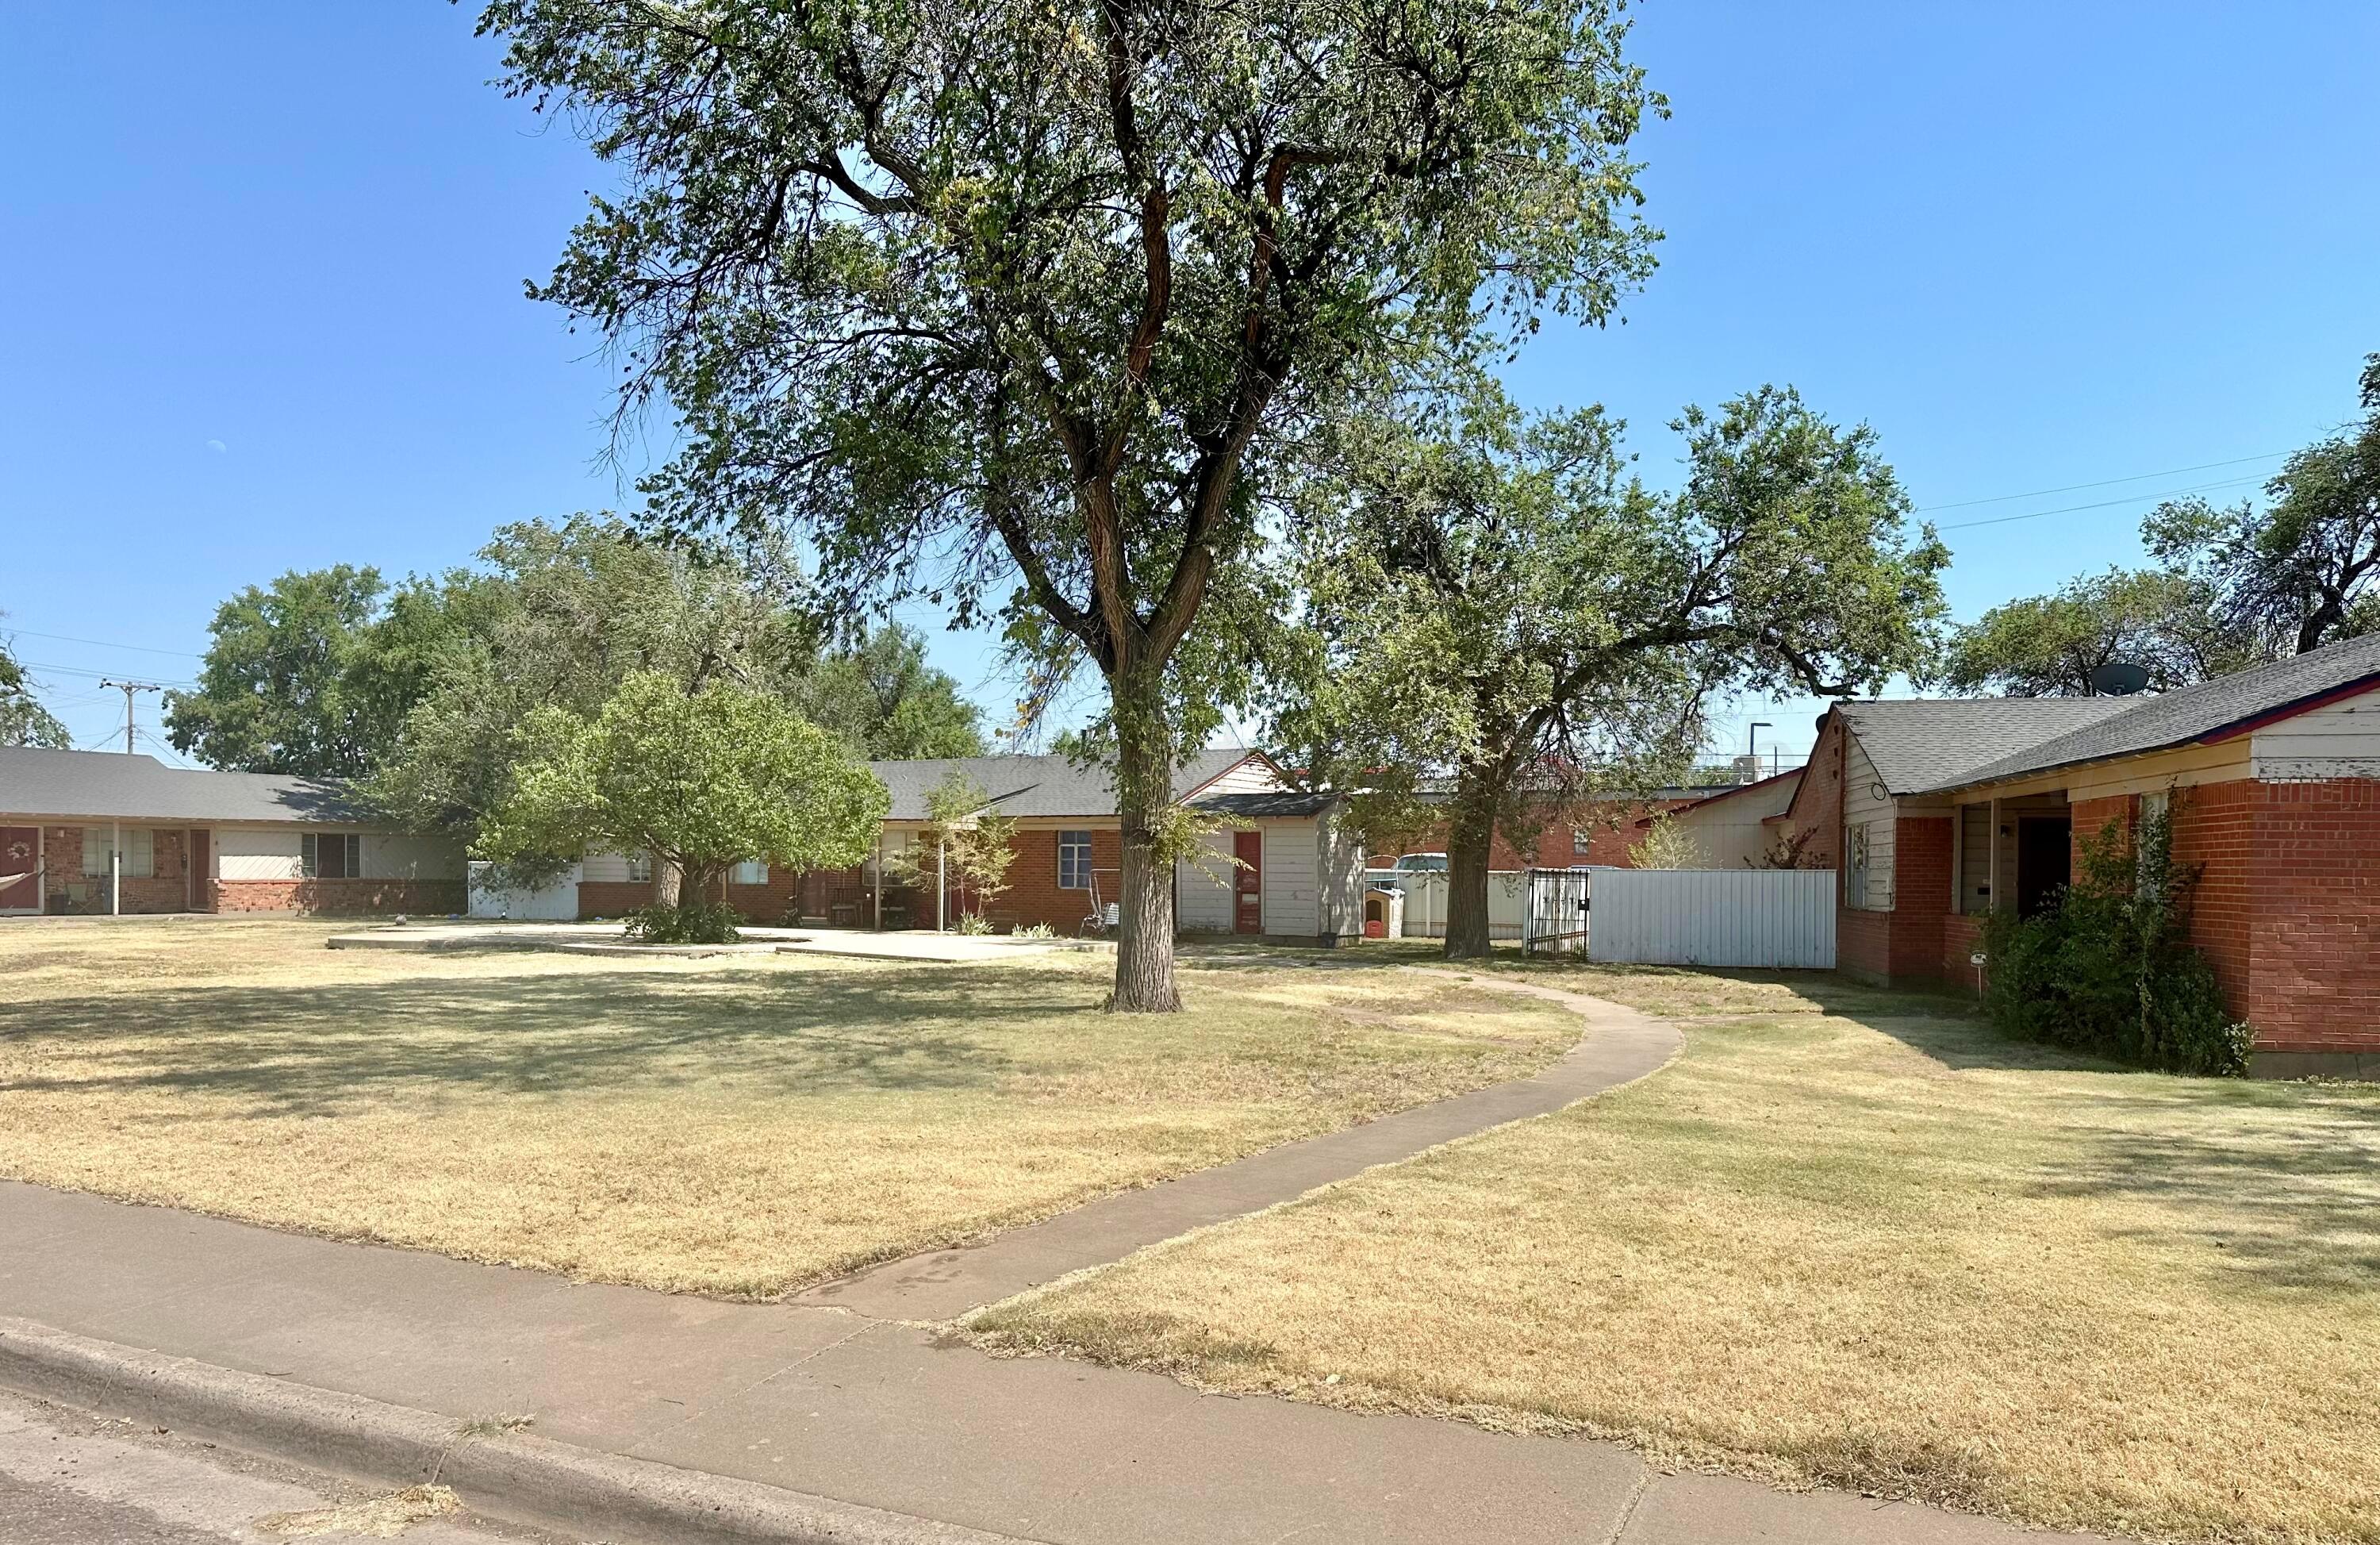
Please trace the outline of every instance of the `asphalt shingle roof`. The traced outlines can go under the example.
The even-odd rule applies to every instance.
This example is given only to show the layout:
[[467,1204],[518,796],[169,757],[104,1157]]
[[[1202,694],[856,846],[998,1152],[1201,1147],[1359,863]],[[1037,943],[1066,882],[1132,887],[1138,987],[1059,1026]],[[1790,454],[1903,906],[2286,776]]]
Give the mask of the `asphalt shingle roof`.
[[1331,793],[1297,790],[1259,792],[1219,793],[1189,800],[1192,809],[1207,812],[1253,819],[1313,816],[1326,809],[1338,797]]
[[2151,697],[2076,700],[2118,704],[2119,711],[1923,786],[1936,791],[2189,744],[2289,707],[2367,682],[2380,685],[2380,635],[2347,640],[2193,686]]
[[344,782],[282,775],[171,768],[146,755],[0,746],[0,814],[177,822],[287,822],[378,824]]
[[[890,820],[917,821],[929,819],[927,797],[954,771],[963,772],[990,796],[991,808],[1002,816],[1111,818],[1117,813],[1112,782],[1105,769],[1079,766],[1062,754],[873,761],[868,764],[892,795]],[[1228,771],[1251,754],[1244,749],[1208,749],[1191,756],[1175,772],[1176,793],[1185,793]]]
[[2010,698],[2006,699],[1900,700],[1844,702],[1836,706],[1891,794],[1900,795],[1959,785],[1968,781],[1973,771],[2022,749],[2123,712],[2131,700],[2115,698]]

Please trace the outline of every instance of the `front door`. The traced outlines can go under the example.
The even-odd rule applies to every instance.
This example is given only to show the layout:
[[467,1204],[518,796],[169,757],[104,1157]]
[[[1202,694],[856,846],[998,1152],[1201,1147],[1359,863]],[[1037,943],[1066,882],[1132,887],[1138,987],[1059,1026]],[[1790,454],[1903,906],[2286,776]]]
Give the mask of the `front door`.
[[1261,897],[1262,844],[1260,831],[1245,831],[1233,833],[1234,857],[1238,861],[1234,867],[1234,931],[1260,935],[1263,931]]
[[2071,869],[2070,817],[2020,816],[2017,825],[2017,896],[2019,918],[2029,918],[2053,905],[2058,893],[2070,882]]
[[41,846],[40,832],[36,827],[0,827],[0,912],[38,912],[42,906],[42,882],[39,860]]

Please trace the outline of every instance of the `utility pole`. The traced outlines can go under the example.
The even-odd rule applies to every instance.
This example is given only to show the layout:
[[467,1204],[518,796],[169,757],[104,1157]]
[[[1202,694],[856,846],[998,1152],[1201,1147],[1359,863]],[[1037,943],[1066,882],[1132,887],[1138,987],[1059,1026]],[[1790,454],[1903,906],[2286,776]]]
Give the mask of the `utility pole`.
[[123,691],[126,697],[125,736],[124,751],[128,755],[134,753],[135,718],[135,694],[144,691],[154,692],[162,690],[161,685],[128,680],[103,679],[100,685],[103,688],[115,688]]

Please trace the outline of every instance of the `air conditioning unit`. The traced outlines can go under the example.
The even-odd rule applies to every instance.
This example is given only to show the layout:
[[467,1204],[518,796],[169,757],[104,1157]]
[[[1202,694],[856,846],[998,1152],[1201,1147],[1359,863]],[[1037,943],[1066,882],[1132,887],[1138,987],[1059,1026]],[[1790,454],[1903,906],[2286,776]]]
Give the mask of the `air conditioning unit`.
[[1745,784],[1758,781],[1763,774],[1763,760],[1757,754],[1742,754],[1732,758],[1732,765],[1737,783]]

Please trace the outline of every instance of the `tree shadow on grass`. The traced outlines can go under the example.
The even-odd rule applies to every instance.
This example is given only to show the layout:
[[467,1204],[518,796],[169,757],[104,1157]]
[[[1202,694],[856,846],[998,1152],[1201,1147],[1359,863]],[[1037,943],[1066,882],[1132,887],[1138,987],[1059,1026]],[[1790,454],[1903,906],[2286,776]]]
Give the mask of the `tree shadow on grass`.
[[350,984],[163,988],[128,995],[86,995],[0,1005],[0,1041],[28,1071],[0,1088],[47,1092],[182,1090],[251,1101],[258,1115],[328,1113],[396,1094],[427,1101],[457,1095],[692,1087],[725,1079],[789,1096],[987,1088],[1030,1066],[995,1043],[1000,1029],[1090,1010],[1092,987],[1002,972],[858,973],[806,972],[777,977],[686,977],[625,971],[488,978],[438,977]]

